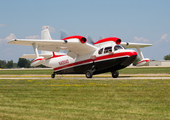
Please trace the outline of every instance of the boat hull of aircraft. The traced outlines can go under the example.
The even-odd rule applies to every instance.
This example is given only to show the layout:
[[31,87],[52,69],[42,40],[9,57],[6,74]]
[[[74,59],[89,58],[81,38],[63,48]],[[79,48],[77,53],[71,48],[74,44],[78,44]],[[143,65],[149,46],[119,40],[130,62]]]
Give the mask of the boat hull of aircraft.
[[[82,61],[70,63],[71,64],[63,65],[64,66],[54,68],[55,74],[86,74],[87,71],[90,71],[94,74],[92,75],[103,73],[109,72],[113,72],[126,67],[130,65],[136,58],[137,54],[135,51],[131,50],[131,52],[125,52],[124,54],[120,53],[116,54],[110,54],[103,56],[98,57],[93,61],[90,59]],[[120,55],[119,57],[117,56]]]
[[[93,75],[109,72],[116,71],[120,69],[122,69],[128,66],[136,59],[137,55],[134,55],[130,57],[126,57],[113,59],[102,61],[97,62],[93,62],[86,64],[75,66],[61,70],[58,70],[54,72],[57,74],[85,74],[86,72],[86,71],[95,69],[95,72],[94,70]],[[94,64],[95,68],[92,68]],[[55,67],[54,70],[56,70]]]

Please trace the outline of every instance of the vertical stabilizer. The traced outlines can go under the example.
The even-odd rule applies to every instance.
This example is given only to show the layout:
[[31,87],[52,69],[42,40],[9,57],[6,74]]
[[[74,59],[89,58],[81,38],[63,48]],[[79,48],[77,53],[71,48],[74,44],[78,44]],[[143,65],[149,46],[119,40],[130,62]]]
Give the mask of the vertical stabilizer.
[[42,31],[41,32],[41,39],[46,40],[51,40],[51,36],[49,32],[48,28],[47,28]]
[[[51,37],[50,33],[48,28],[47,28],[41,31],[41,39],[44,40],[52,40]],[[41,51],[41,54],[53,54],[51,52],[47,51]]]

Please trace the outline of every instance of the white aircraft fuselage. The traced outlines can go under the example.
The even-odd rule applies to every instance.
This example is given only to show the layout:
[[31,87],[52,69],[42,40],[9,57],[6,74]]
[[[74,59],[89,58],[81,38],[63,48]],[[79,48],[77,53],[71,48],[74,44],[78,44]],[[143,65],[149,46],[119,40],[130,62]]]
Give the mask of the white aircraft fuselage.
[[[47,58],[43,64],[44,65],[53,68],[56,74],[85,74],[87,70],[90,70],[95,69],[93,75],[102,73],[115,71],[126,67],[130,65],[135,59],[137,55],[137,53],[133,50],[121,49],[123,50],[118,50],[113,53],[106,53],[98,54],[98,50],[95,51],[93,55],[86,55],[78,56],[77,58],[73,59],[72,57],[65,55],[55,55],[49,58]],[[97,58],[93,59],[91,58],[91,56],[95,56]],[[89,58],[87,59],[82,59],[84,58]]]

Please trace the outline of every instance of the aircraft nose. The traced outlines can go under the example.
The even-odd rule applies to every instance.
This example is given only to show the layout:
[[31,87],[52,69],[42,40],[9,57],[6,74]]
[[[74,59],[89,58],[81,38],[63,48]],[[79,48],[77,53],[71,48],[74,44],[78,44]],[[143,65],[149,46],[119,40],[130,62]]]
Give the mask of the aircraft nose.
[[120,64],[123,66],[128,66],[132,63],[134,63],[132,62],[136,59],[137,55],[137,52],[133,50],[128,51],[127,53],[129,57],[130,58],[128,58],[122,63]]
[[130,57],[133,56],[137,56],[137,52],[133,50],[132,50],[128,52],[128,54]]

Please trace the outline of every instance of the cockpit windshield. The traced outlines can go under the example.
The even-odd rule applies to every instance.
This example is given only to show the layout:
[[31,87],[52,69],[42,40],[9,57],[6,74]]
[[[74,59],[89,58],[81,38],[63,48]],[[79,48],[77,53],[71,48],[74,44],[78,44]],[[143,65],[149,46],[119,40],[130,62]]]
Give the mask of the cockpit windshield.
[[114,51],[122,49],[127,49],[123,46],[119,45],[115,45],[114,50]]

